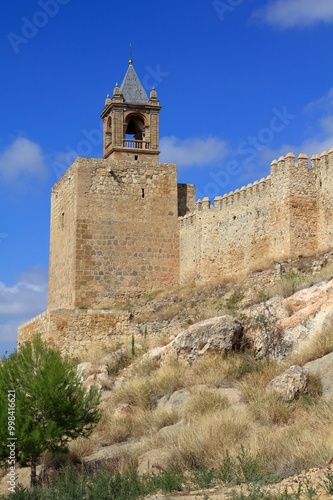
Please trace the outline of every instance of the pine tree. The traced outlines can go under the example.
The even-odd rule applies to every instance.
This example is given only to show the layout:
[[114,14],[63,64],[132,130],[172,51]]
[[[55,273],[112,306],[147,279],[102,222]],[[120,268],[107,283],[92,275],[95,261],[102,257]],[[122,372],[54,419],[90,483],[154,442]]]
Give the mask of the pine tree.
[[[100,412],[98,406],[100,399],[99,391],[95,388],[86,389],[82,384],[74,363],[36,336],[31,343],[27,342],[8,357],[4,357],[0,363],[0,463],[7,465],[14,463],[9,461],[9,443],[15,448],[15,460],[22,465],[31,465],[31,485],[36,487],[37,481],[36,470],[38,459],[45,450],[67,450],[69,441],[79,436],[89,436],[100,417]],[[13,459],[13,451],[10,458]]]

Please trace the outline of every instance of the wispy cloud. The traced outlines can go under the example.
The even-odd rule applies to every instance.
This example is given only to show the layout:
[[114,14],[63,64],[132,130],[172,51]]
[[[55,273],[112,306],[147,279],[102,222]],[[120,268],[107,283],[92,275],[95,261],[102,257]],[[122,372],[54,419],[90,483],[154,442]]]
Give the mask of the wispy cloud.
[[254,13],[254,17],[272,25],[282,28],[288,28],[309,26],[319,22],[333,23],[333,2],[330,0],[272,0],[263,8],[258,10]]
[[41,266],[37,265],[31,267],[18,278],[17,282],[13,285],[8,285],[4,282],[0,282],[0,351],[3,344],[9,341],[16,342],[18,326],[46,309],[47,303],[47,271]]
[[39,179],[44,179],[47,174],[47,168],[41,148],[38,144],[26,138],[22,137],[17,139],[4,150],[5,151],[0,152],[0,174],[5,182],[9,183],[21,178],[21,176],[27,174]]
[[205,166],[214,162],[222,159],[227,155],[228,151],[227,141],[215,137],[179,139],[174,136],[170,136],[161,138],[160,143],[161,154],[160,157],[160,162],[169,162],[176,163],[179,167],[190,166]]
[[324,151],[329,151],[333,146],[333,86],[327,93],[316,100],[307,104],[304,108],[302,114],[302,121],[308,123],[307,131],[302,141],[298,143],[282,143],[276,148],[266,148],[259,152],[258,157],[260,164],[265,164],[269,165],[273,159],[277,159],[281,156],[285,156],[287,152],[293,152],[297,157],[301,152],[306,154],[310,157],[315,154],[320,154]]

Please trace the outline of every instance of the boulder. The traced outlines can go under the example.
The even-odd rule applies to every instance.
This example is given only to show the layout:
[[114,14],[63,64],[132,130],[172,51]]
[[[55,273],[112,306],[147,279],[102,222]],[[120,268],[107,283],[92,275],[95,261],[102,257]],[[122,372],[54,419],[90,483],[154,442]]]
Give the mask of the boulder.
[[322,397],[327,400],[333,399],[333,352],[320,358],[305,364],[304,367],[309,373],[319,376],[321,380],[322,386]]
[[157,432],[157,436],[163,440],[163,442],[167,442],[176,438],[181,433],[184,428],[185,424],[183,420],[180,420],[180,421],[172,425],[167,426],[163,427]]
[[168,469],[172,463],[173,455],[172,450],[162,449],[153,449],[148,451],[142,455],[138,459],[138,466],[137,470],[139,475],[158,474]]
[[143,445],[139,442],[126,442],[122,443],[117,443],[109,446],[105,446],[101,448],[97,451],[90,455],[82,458],[83,462],[88,465],[89,464],[94,468],[103,464],[110,464],[110,465],[121,462],[126,456],[129,457],[129,456],[133,457],[141,455],[144,450]]
[[191,361],[195,360],[206,353],[213,353],[224,354],[230,351],[235,350],[240,347],[243,332],[243,328],[240,322],[235,318],[228,315],[208,319],[192,325],[186,330],[182,332],[165,348],[167,352],[173,351],[179,357]]
[[244,324],[246,326],[245,341],[250,345],[255,356],[261,358],[268,356],[273,358],[280,359],[284,358],[292,352],[296,352],[307,342],[333,321],[333,280],[322,282],[301,290],[286,298],[274,297],[260,304],[256,304],[243,312],[247,318]]
[[297,365],[293,365],[284,372],[270,381],[266,387],[266,390],[270,392],[275,392],[279,394],[288,400],[292,400],[296,398],[301,394],[307,393],[308,382],[307,371],[303,368]]
[[169,396],[167,395],[160,398],[157,404],[157,409],[163,409],[167,411],[176,411],[177,413],[181,413],[185,402],[190,396],[190,392],[186,389],[181,389],[176,391]]

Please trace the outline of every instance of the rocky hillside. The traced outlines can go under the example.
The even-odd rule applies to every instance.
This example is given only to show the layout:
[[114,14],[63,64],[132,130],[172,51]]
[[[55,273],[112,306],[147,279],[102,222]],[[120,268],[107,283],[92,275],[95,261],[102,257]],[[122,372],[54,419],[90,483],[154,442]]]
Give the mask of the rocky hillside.
[[[330,464],[333,457],[332,412],[333,383],[333,258],[330,254],[280,263],[267,270],[258,270],[240,282],[213,283],[210,287],[200,288],[189,286],[169,294],[161,292],[117,305],[130,311],[132,322],[132,335],[117,342],[107,353],[88,353],[86,359],[79,360],[78,369],[86,386],[97,385],[102,391],[103,417],[90,438],[75,440],[71,446],[72,457],[86,464],[105,464],[110,470],[122,470],[135,465],[140,475],[155,474],[176,468],[187,478],[183,489],[194,489],[191,495],[179,492],[176,497],[193,498],[239,498],[253,482],[272,494],[285,489],[292,495],[302,482],[303,494],[293,498],[329,498],[327,483],[333,478]],[[272,496],[261,496],[248,498],[279,498]]]

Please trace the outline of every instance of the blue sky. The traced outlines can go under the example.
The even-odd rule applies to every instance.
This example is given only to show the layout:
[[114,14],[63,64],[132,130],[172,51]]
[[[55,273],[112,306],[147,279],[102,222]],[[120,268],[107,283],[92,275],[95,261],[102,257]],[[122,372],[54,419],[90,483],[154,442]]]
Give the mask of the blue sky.
[[148,92],[155,85],[162,107],[160,121],[161,161],[177,162],[179,169],[179,182],[196,183],[198,197],[221,195],[268,175],[271,161],[288,152],[316,154],[333,147],[333,3],[329,0],[225,0],[113,1],[107,0],[17,0],[5,3],[0,20],[0,49],[2,68],[0,102],[0,354],[15,347],[17,326],[46,309],[49,230],[49,209],[50,189],[77,155],[101,157],[101,122],[99,117],[107,93],[112,93],[115,83],[121,82],[127,69],[130,42],[136,71]]

